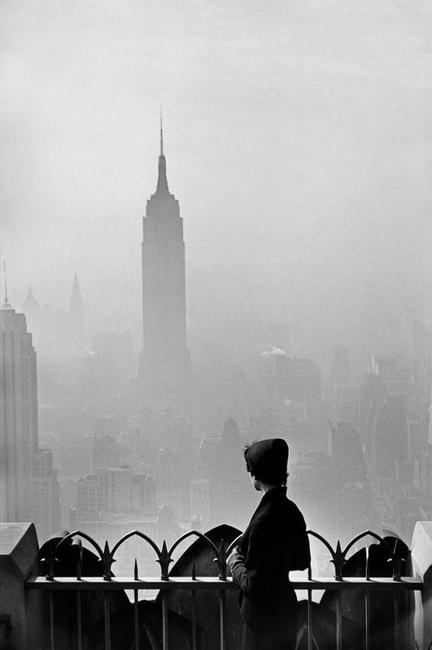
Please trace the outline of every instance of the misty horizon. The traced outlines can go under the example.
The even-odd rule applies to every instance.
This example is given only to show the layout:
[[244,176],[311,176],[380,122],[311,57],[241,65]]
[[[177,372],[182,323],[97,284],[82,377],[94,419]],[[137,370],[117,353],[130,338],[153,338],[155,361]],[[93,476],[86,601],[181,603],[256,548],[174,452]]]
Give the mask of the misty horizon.
[[[86,326],[90,335],[102,330],[129,331],[138,346],[140,338],[140,258],[141,218],[156,184],[159,104],[163,105],[169,185],[180,203],[185,226],[189,341],[191,349],[201,358],[217,321],[221,339],[230,340],[228,356],[264,322],[286,322],[298,333],[297,354],[312,348],[323,358],[334,343],[374,345],[366,331],[412,317],[432,322],[428,301],[432,279],[426,260],[430,241],[429,215],[432,197],[425,170],[431,165],[427,113],[430,97],[430,56],[425,39],[432,17],[427,3],[386,2],[379,8],[369,2],[333,3],[274,3],[270,12],[261,5],[218,6],[191,2],[183,7],[129,4],[127,11],[115,5],[102,18],[97,7],[76,2],[60,22],[54,0],[37,9],[23,3],[3,7],[3,84],[7,100],[1,108],[5,142],[2,152],[2,255],[7,259],[10,301],[19,310],[30,285],[40,303],[66,310],[74,271],[78,272],[85,303]],[[49,55],[53,46],[58,50],[56,61]],[[183,39],[189,47],[178,52]]]

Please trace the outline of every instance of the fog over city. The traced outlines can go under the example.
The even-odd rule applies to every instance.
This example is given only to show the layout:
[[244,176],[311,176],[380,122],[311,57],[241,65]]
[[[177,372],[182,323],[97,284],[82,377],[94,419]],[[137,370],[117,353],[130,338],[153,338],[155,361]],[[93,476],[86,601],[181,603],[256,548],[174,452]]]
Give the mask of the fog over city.
[[[118,537],[133,523],[162,538],[196,526],[203,530],[224,522],[243,528],[257,500],[244,467],[242,445],[260,438],[283,436],[290,446],[289,489],[303,509],[309,526],[331,536],[349,538],[364,528],[391,526],[408,541],[415,521],[429,518],[432,479],[429,428],[432,328],[431,207],[432,5],[424,0],[268,0],[102,1],[6,0],[0,4],[1,61],[0,248],[6,262],[9,306],[24,314],[37,356],[38,447],[52,450],[52,499],[57,503],[41,527],[46,536],[62,528],[86,527],[94,535]],[[171,282],[165,303],[152,281],[157,238],[150,223],[159,213],[176,225],[175,269],[161,262]],[[113,480],[114,468],[122,477],[112,501],[92,501],[92,486]],[[164,182],[165,161],[169,191],[179,202],[186,253],[182,260],[180,222]],[[182,299],[185,273],[186,337],[183,331]],[[14,328],[9,307],[4,309],[5,329]],[[10,504],[0,511],[0,519],[8,521]],[[160,141],[160,112],[163,120],[163,152]],[[165,331],[163,313],[171,317]]]

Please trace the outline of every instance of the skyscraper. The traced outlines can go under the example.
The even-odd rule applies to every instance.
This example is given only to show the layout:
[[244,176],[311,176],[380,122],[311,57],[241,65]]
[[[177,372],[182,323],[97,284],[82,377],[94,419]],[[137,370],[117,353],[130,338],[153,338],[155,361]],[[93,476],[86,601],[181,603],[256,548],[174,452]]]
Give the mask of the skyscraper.
[[25,314],[15,312],[6,299],[0,309],[0,521],[28,521],[35,520],[39,527],[38,532],[42,537],[51,533],[59,526],[59,497],[57,476],[52,467],[52,455],[50,450],[39,449],[38,424],[37,378],[36,354],[32,342],[32,336],[27,330]]
[[186,340],[185,254],[185,246],[183,236],[183,221],[180,216],[178,200],[170,192],[168,186],[165,157],[163,147],[163,130],[161,121],[160,132],[160,152],[158,164],[158,177],[156,191],[147,202],[146,215],[143,219],[142,263],[143,291],[143,346],[140,367],[140,371],[145,397],[153,403],[171,401],[182,394],[189,375],[190,363]]
[[0,479],[2,484],[0,491],[0,521],[24,521],[31,519],[32,473],[33,455],[38,445],[36,354],[33,347],[31,334],[27,332],[25,316],[16,312],[5,300],[0,310],[0,457]]

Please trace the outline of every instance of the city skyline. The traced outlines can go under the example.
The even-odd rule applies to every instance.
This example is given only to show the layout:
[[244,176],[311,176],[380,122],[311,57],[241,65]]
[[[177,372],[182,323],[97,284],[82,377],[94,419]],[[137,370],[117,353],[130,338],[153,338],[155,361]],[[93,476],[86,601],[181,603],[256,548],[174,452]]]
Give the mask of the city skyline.
[[432,6],[425,0],[258,0],[110,1],[13,0],[0,7],[0,135],[0,615],[0,648],[209,648],[252,646],[425,648],[432,638],[428,578],[432,569],[432,209],[430,113],[432,98]]
[[[7,99],[0,114],[14,139],[2,149],[4,169],[2,192],[2,246],[10,266],[10,291],[14,304],[21,304],[30,283],[41,302],[59,304],[69,287],[69,271],[77,271],[86,289],[88,324],[95,332],[100,314],[111,330],[131,329],[135,340],[139,340],[140,253],[136,246],[143,203],[152,190],[159,104],[164,104],[173,186],[182,200],[186,221],[189,313],[195,316],[189,339],[202,353],[216,318],[225,336],[266,311],[272,321],[293,320],[307,347],[321,336],[328,347],[344,338],[348,346],[363,333],[365,321],[390,320],[406,308],[431,321],[427,298],[432,282],[428,267],[430,190],[425,172],[430,162],[427,114],[430,97],[426,32],[432,16],[426,2],[416,3],[416,11],[403,2],[353,2],[339,10],[336,3],[275,3],[269,12],[258,6],[220,4],[218,9],[188,1],[181,12],[173,6],[133,5],[125,12],[117,5],[100,22],[97,7],[76,3],[61,26],[55,23],[57,2],[50,0],[43,11],[33,9],[23,0],[23,12],[13,5],[2,8],[6,28],[4,80]],[[59,47],[55,63],[49,56],[49,41]],[[322,321],[328,322],[327,333],[319,330]],[[343,319],[335,316],[335,305],[343,312]],[[112,279],[106,292],[105,277]]]
[[[396,471],[402,491],[427,489],[426,423],[430,406],[430,354],[432,309],[427,298],[432,281],[428,268],[430,190],[422,172],[429,153],[416,145],[428,124],[422,116],[430,87],[422,84],[425,71],[422,17],[430,17],[423,4],[407,26],[404,6],[373,12],[371,4],[361,9],[355,2],[342,16],[317,4],[306,9],[299,5],[290,13],[279,4],[273,14],[222,5],[220,16],[209,11],[207,28],[193,40],[194,51],[210,56],[204,35],[229,17],[228,42],[243,18],[247,45],[236,60],[231,89],[218,77],[229,69],[216,59],[207,69],[215,84],[206,101],[216,101],[215,88],[224,89],[223,110],[206,113],[200,92],[163,97],[166,129],[157,133],[156,96],[168,80],[205,79],[195,58],[190,69],[174,68],[174,44],[188,26],[183,17],[160,58],[169,76],[141,98],[142,86],[119,87],[117,98],[101,93],[100,115],[92,113],[95,98],[115,72],[132,71],[143,55],[116,61],[101,43],[102,76],[87,97],[89,112],[76,113],[95,68],[74,88],[77,105],[63,105],[70,89],[62,87],[61,107],[53,106],[52,134],[44,121],[47,115],[39,105],[32,115],[36,169],[31,171],[22,194],[13,182],[2,197],[7,202],[1,248],[9,261],[13,304],[19,305],[16,286],[22,286],[22,299],[39,353],[42,436],[57,458],[61,477],[63,520],[74,505],[75,481],[88,475],[92,496],[98,468],[88,449],[105,448],[112,465],[118,456],[140,477],[154,472],[157,509],[168,503],[180,522],[189,518],[191,499],[215,516],[222,496],[215,487],[222,476],[212,465],[212,457],[223,459],[222,438],[227,433],[233,455],[250,438],[278,434],[292,441],[301,492],[305,476],[323,461],[324,478],[350,451],[368,464],[355,489],[330,481],[329,488],[342,510],[351,500],[369,504],[374,489],[388,497]],[[330,24],[335,17],[356,39],[360,51],[352,52],[347,38],[323,48],[324,64],[317,59],[313,43],[305,39],[301,57],[289,58],[298,43],[293,28],[311,36],[323,17]],[[7,60],[26,66],[28,49],[12,8],[5,13],[16,31],[17,47]],[[412,69],[383,37],[388,32],[408,49],[415,33],[417,46],[409,50]],[[380,471],[392,442],[391,423],[398,429],[399,451],[385,472]],[[43,96],[52,71],[39,68],[45,58],[43,47],[34,58]],[[368,24],[376,24],[375,61],[366,56]],[[286,19],[287,32],[277,29],[281,42],[267,42],[278,17]],[[36,10],[27,20],[46,29],[51,19]],[[80,22],[93,11],[78,4],[69,16]],[[251,65],[248,56],[256,50],[262,53],[262,68]],[[14,79],[8,77],[13,103],[21,104]],[[169,149],[171,194],[168,185],[164,145]],[[94,56],[93,40],[83,37],[83,50]],[[73,67],[67,39],[62,64]],[[273,102],[251,101],[258,90]],[[159,161],[156,190],[153,194],[155,160]],[[90,21],[89,33],[105,34]],[[148,7],[160,20],[166,11]],[[240,501],[243,487],[231,484]],[[371,517],[382,517],[382,510],[371,509]],[[180,196],[185,233],[176,196]]]

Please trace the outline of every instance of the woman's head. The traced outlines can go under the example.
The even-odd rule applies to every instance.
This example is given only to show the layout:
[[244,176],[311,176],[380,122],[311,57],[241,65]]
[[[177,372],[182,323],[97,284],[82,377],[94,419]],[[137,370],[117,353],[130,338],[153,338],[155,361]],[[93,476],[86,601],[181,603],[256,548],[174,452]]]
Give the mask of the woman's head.
[[257,480],[264,484],[277,486],[286,485],[287,479],[287,466],[289,451],[288,445],[284,439],[277,438],[258,441],[246,446],[244,450],[244,456],[246,463],[246,470]]

